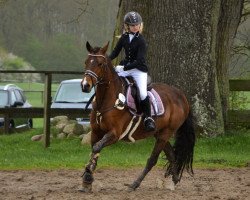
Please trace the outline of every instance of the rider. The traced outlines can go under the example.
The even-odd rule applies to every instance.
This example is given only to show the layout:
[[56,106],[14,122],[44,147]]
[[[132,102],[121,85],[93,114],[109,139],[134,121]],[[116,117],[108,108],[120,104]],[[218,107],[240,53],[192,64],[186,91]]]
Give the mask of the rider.
[[148,69],[145,58],[146,54],[146,43],[144,38],[141,34],[143,27],[142,18],[139,13],[132,11],[127,13],[124,17],[124,32],[118,41],[114,49],[108,57],[112,60],[118,56],[123,47],[125,51],[125,57],[115,69],[119,76],[123,76],[124,77],[128,76],[132,76],[136,82],[140,92],[141,103],[140,104],[142,108],[145,117],[144,120],[145,131],[153,131],[156,129],[154,120],[151,116],[151,109],[149,99],[147,95],[147,75]]

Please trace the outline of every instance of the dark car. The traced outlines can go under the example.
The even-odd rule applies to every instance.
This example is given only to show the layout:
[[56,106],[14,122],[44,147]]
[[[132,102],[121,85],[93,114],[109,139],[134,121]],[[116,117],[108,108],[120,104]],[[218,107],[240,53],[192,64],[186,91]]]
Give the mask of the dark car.
[[[78,108],[85,109],[86,105],[94,93],[94,89],[89,93],[83,93],[81,87],[81,83],[82,79],[71,79],[69,80],[65,80],[61,82],[52,102],[51,108]],[[88,124],[89,122],[89,118],[77,118],[78,123],[83,124]],[[86,111],[90,113],[92,109],[92,105],[91,103]]]
[[[32,107],[30,103],[27,100],[22,89],[12,84],[7,84],[9,85],[1,86],[0,87],[0,107],[4,108],[5,107],[24,108],[28,108]],[[30,118],[14,118],[10,120],[9,128],[16,128],[27,127],[32,128],[33,126],[33,120]],[[0,118],[0,127],[3,126],[4,126],[4,118]]]

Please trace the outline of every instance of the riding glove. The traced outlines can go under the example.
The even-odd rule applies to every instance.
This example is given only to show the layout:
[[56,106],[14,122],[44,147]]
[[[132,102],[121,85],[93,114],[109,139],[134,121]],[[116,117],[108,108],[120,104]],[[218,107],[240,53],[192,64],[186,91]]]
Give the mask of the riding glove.
[[124,71],[124,66],[120,65],[118,65],[115,67],[115,71],[118,73]]

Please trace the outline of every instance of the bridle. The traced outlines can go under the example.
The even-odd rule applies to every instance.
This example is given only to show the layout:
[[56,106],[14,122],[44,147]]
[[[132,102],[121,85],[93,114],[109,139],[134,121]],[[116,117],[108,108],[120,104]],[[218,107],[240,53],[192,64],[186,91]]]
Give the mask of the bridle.
[[[87,75],[91,77],[92,80],[93,78],[97,81],[96,82],[94,85],[96,91],[96,87],[100,84],[105,84],[109,85],[112,82],[116,81],[119,77],[114,80],[105,81],[104,82],[103,77],[98,77],[98,75],[94,72],[91,70],[86,70],[84,74],[85,76]],[[101,57],[105,59],[105,62],[100,66],[102,70],[106,70],[108,69],[106,69],[108,65],[107,64],[107,59],[104,55],[98,54],[88,54],[88,56],[99,57]],[[102,114],[112,110],[116,107],[114,106],[112,106],[105,109],[100,112],[97,104],[97,110],[94,111],[97,113],[97,118],[99,118],[100,118]],[[96,92],[95,92],[93,96],[97,95],[96,94]],[[99,105],[103,103],[98,102]],[[102,72],[102,74],[104,74],[103,71]],[[102,100],[104,99],[102,98],[101,98]],[[92,82],[93,84],[93,79]],[[98,119],[96,120],[99,121]],[[107,87],[109,87],[108,85]]]
[[[95,79],[96,80],[96,84],[94,85],[98,85],[103,79],[103,77],[99,78],[97,74],[91,70],[86,70],[84,74],[87,75],[91,76],[90,77]],[[104,67],[102,66],[106,67],[107,66],[107,62],[106,62],[107,60],[105,56],[100,54],[88,54],[88,56],[99,57],[103,57],[105,60],[104,64],[103,62],[102,65],[99,67]]]

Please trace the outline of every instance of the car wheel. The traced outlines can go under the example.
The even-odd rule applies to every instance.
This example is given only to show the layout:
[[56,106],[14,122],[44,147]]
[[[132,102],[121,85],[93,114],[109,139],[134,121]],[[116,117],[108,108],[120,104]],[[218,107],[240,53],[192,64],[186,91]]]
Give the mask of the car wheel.
[[33,128],[33,120],[32,119],[28,119],[28,126],[29,128]]

